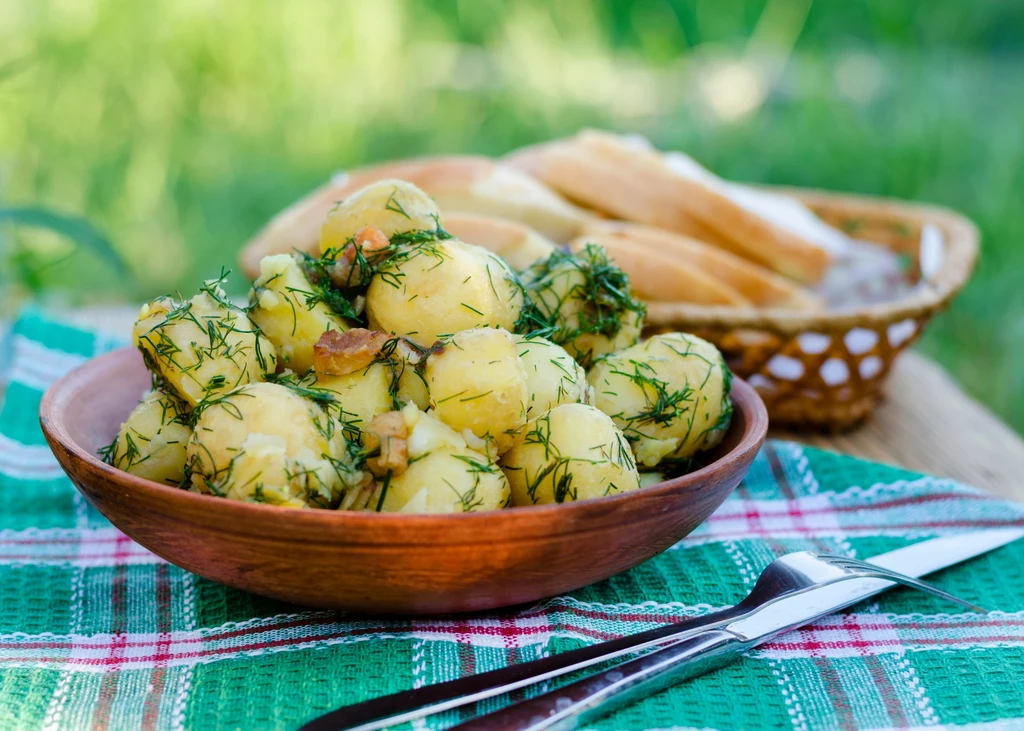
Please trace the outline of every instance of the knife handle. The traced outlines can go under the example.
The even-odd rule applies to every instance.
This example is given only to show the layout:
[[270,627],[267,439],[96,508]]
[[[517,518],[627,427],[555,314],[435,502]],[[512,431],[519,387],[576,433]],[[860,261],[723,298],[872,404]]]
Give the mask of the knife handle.
[[329,712],[308,722],[298,731],[375,731],[508,693],[527,686],[630,654],[662,646],[705,630],[725,625],[750,613],[750,607],[738,605],[706,615],[684,619],[679,622],[524,663],[376,698]]
[[666,647],[550,692],[525,700],[489,714],[472,719],[448,731],[530,731],[575,729],[615,710],[666,688],[682,680],[708,672],[726,664],[746,650],[750,645],[726,630],[712,629],[679,641]]

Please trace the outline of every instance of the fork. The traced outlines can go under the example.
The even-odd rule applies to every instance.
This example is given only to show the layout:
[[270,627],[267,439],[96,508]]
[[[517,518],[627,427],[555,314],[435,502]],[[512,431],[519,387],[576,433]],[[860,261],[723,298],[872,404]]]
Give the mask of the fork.
[[[681,622],[526,663],[374,699],[325,714],[302,727],[301,731],[374,731],[470,704],[628,655],[640,656],[549,693],[543,694],[460,724],[457,729],[527,729],[572,728],[668,685],[719,666],[761,642],[746,641],[731,629],[756,617],[760,631],[779,632],[791,627],[795,609],[808,592],[854,579],[875,580],[873,590],[850,592],[848,600],[828,603],[817,616],[828,614],[899,583],[983,613],[981,608],[925,582],[878,565],[843,556],[807,551],[787,554],[774,560],[764,569],[748,596],[735,606]],[[687,662],[700,655],[701,663]]]

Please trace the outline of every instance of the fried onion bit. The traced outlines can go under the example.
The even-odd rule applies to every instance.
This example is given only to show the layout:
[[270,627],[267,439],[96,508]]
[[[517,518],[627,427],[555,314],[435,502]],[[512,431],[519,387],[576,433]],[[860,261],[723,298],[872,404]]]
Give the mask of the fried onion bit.
[[326,331],[314,346],[314,369],[319,375],[345,375],[364,369],[373,362],[389,338],[386,333],[359,328],[343,331]]
[[377,476],[381,477],[390,471],[394,476],[404,472],[408,465],[408,428],[401,412],[393,411],[376,415],[364,431],[364,446],[371,452],[379,448],[379,456],[367,460],[367,468]]

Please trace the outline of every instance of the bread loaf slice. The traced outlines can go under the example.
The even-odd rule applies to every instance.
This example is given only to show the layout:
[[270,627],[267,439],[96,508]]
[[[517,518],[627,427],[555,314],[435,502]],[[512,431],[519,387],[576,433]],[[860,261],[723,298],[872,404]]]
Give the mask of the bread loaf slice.
[[485,248],[506,260],[512,268],[522,272],[533,263],[550,255],[557,248],[552,242],[527,226],[520,223],[480,215],[455,212],[445,216],[444,224],[447,231],[464,242]]
[[649,302],[686,302],[709,305],[723,305],[737,307],[751,307],[752,303],[737,290],[713,276],[668,253],[652,250],[632,239],[605,235],[583,235],[569,244],[574,251],[582,250],[588,243],[601,245],[616,265],[629,275],[631,290],[640,298]]
[[731,190],[731,185],[688,158],[677,154],[667,157],[642,140],[591,130],[584,130],[574,137],[519,151],[505,158],[506,163],[536,177],[574,202],[608,213],[615,217],[686,234],[700,233],[701,237],[749,260],[803,283],[814,284],[822,278],[833,257],[829,250],[800,232],[770,217]]
[[821,309],[824,305],[820,299],[805,288],[769,270],[702,241],[673,232],[633,223],[608,221],[591,223],[580,236],[610,249],[622,243],[631,244],[639,257],[657,254],[668,256],[710,276],[730,287],[755,306],[805,310]]

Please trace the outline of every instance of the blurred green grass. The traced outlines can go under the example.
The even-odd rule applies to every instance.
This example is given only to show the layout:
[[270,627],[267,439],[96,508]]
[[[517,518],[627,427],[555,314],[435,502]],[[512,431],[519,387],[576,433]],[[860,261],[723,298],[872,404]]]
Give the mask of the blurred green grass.
[[8,0],[0,4],[0,206],[36,207],[83,216],[108,235],[135,275],[131,283],[98,257],[48,233],[0,228],[0,259],[8,302],[34,296],[85,299],[138,298],[177,288],[188,291],[216,272],[271,215],[340,168],[405,155],[442,152],[503,153],[513,147],[592,125],[647,134],[659,147],[683,149],[727,177],[893,196],[948,205],[970,215],[982,229],[984,254],[975,278],[951,309],[934,323],[919,346],[949,367],[967,388],[1024,431],[1024,380],[1014,366],[1024,363],[1024,214],[1018,199],[1024,176],[1024,35],[1024,3],[938,0],[929,3],[681,0],[521,2],[377,0],[372,2],[163,0],[159,2]]

